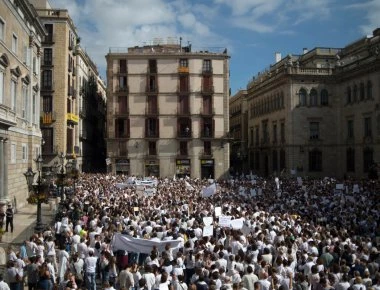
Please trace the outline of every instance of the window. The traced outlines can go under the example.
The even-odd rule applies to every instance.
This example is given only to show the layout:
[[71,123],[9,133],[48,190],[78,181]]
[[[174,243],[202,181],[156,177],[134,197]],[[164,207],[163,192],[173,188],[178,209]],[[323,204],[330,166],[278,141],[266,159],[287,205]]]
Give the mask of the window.
[[128,112],[128,97],[126,96],[118,96],[118,101],[116,105],[117,105],[117,113],[120,114],[127,114]]
[[33,74],[37,75],[37,60],[36,56],[33,56],[33,62],[32,64]]
[[28,87],[24,85],[22,87],[22,118],[27,119],[28,117]]
[[281,171],[286,168],[286,160],[285,151],[286,150],[282,149],[280,151],[280,169]]
[[210,72],[212,71],[211,60],[204,60],[203,63],[202,71],[205,72]]
[[51,90],[52,88],[52,71],[50,70],[44,70],[42,74],[42,88],[47,90]]
[[373,149],[369,148],[365,148],[363,151],[363,171],[367,173],[372,165],[373,163]]
[[348,148],[346,152],[346,168],[347,172],[355,172],[355,149],[351,148]]
[[357,102],[358,98],[357,100],[358,94],[358,89],[357,85],[354,85],[353,92],[353,102]]
[[0,66],[0,104],[3,104],[4,102],[4,72],[1,68]]
[[184,74],[180,75],[179,76],[179,91],[183,93],[188,93],[189,91],[189,76],[187,75],[182,75]]
[[310,106],[317,106],[318,104],[318,95],[316,90],[314,89],[313,88],[310,92]]
[[257,147],[259,144],[259,127],[256,127],[255,130],[255,136],[256,142],[255,143]]
[[281,123],[280,127],[280,131],[281,143],[285,143],[285,123]]
[[209,115],[212,114],[212,97],[208,95],[207,96],[203,96],[202,98],[203,108],[203,114]]
[[250,146],[251,148],[254,144],[254,132],[253,128],[250,128]]
[[48,42],[53,42],[53,24],[45,24],[45,28],[48,34],[45,37],[45,41]]
[[189,114],[190,112],[189,100],[189,96],[187,95],[182,95],[180,96],[179,97],[179,113],[182,114]]
[[369,80],[367,83],[367,99],[372,99],[373,95],[372,97],[372,82]]
[[306,100],[307,94],[305,89],[301,88],[299,92],[299,106],[306,106]]
[[364,83],[360,83],[360,89],[359,93],[360,101],[363,101],[365,98],[365,90]]
[[147,105],[147,113],[150,114],[158,114],[158,107],[157,100],[157,96],[148,96]]
[[186,141],[181,141],[180,144],[180,155],[188,155],[188,152],[187,147],[188,149],[187,143]]
[[127,71],[127,64],[126,59],[120,59],[119,62],[119,72],[122,73],[126,73]]
[[[52,65],[53,56],[52,53],[52,48],[45,48],[44,51],[43,59],[44,65],[48,65],[48,66]],[[33,64],[33,68],[35,65],[36,64]],[[34,57],[34,61],[35,63],[35,59]]]
[[32,102],[32,123],[36,123],[35,124],[37,123],[36,116],[36,95],[37,94],[33,93]]
[[326,89],[322,89],[321,94],[321,106],[328,106],[329,102],[329,100],[328,91]]
[[278,169],[278,161],[277,152],[278,151],[274,150],[272,152],[272,167],[273,171],[277,171]]
[[1,18],[0,20],[0,40],[4,40],[5,30],[5,23]]
[[115,119],[115,138],[128,138],[129,136],[129,119],[119,118],[121,119]]
[[15,80],[11,80],[11,109],[14,111],[16,111],[17,95],[17,82]]
[[364,137],[372,137],[372,121],[371,117],[368,117],[364,118]]
[[16,152],[17,146],[16,148],[16,143],[12,143],[11,146],[11,162],[12,164],[16,163]]
[[350,87],[347,87],[347,93],[346,91],[347,95],[346,100],[347,104],[350,104],[352,102],[351,89]]
[[322,152],[316,149],[315,149],[309,152],[309,171],[312,172],[317,172],[322,171]]
[[188,59],[180,59],[180,67],[188,67]]
[[14,33],[12,36],[12,53],[13,51],[16,55],[17,54],[18,46],[18,39],[16,35]]
[[146,119],[146,137],[154,138],[158,138],[159,136],[159,120],[156,118],[150,118]]
[[348,120],[347,123],[347,138],[350,138],[348,139],[354,138],[354,121],[352,120]]
[[204,154],[207,155],[212,155],[211,148],[211,142],[209,141],[204,141],[204,147],[203,145],[204,149]]
[[41,130],[42,136],[45,142],[43,146],[42,147],[42,153],[45,154],[50,154],[54,153],[53,146],[54,142],[53,137],[53,128],[42,128]]
[[260,154],[259,152],[255,152],[255,156],[254,160],[255,164],[255,169],[258,170],[260,169]]
[[157,61],[155,59],[151,59],[150,61],[149,59],[149,73],[157,73]]
[[314,140],[319,139],[319,122],[311,122],[309,123],[310,133],[310,140]]
[[273,143],[277,143],[277,124],[273,124],[273,130],[272,128],[273,138]]
[[28,161],[28,148],[26,144],[22,144],[22,162],[24,162],[24,163]]
[[262,131],[263,137],[263,141],[266,145],[269,141],[268,127],[268,123],[267,121],[263,121],[262,124]]
[[151,155],[157,155],[156,144],[156,142],[154,141],[149,141],[149,142],[148,146],[149,150],[148,154]]

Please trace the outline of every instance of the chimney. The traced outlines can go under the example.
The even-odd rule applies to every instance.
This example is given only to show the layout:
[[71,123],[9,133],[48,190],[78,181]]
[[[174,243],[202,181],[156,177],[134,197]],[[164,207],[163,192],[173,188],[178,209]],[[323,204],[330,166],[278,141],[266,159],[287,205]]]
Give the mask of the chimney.
[[308,49],[307,48],[303,48],[303,54],[304,54],[308,53]]
[[280,52],[276,52],[275,55],[275,61],[276,63],[280,61],[281,59],[281,53]]

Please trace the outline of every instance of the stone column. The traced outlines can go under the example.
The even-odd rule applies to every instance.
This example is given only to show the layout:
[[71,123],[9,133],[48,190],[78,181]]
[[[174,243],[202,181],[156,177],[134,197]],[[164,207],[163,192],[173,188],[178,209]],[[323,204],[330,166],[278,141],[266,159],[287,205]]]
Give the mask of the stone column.
[[4,139],[0,137],[0,200],[3,200],[4,198],[4,173],[5,169],[4,162]]
[[4,168],[3,179],[3,198],[6,199],[8,198],[8,143],[8,139],[4,139],[3,142],[3,164]]

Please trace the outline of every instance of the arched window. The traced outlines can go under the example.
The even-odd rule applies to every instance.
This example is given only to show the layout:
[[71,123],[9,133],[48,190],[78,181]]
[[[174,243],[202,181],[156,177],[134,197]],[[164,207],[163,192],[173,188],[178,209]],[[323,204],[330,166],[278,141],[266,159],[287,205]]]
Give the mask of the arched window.
[[360,83],[360,91],[359,93],[360,101],[363,101],[365,97],[365,90],[364,83]]
[[358,95],[358,88],[356,84],[355,83],[353,90],[353,102],[357,102],[358,98],[357,99]]
[[329,97],[328,95],[328,91],[326,89],[322,89],[321,94],[321,105],[324,106],[328,106],[329,102],[328,97]]
[[351,88],[349,87],[347,87],[347,104],[350,104],[352,101]]
[[302,88],[299,91],[299,106],[306,106],[307,102],[306,103],[307,94],[306,90]]
[[367,99],[372,99],[372,82],[369,80],[367,83]]
[[322,171],[322,153],[321,151],[317,149],[313,149],[313,150],[309,152],[309,171],[311,172]]
[[314,89],[313,88],[310,92],[310,106],[317,106],[318,104],[318,94],[316,90]]

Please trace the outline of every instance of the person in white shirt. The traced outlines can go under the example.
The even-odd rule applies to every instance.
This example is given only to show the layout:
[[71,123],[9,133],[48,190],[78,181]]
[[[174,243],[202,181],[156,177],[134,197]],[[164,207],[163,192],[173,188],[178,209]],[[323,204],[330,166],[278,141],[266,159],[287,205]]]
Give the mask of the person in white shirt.
[[96,290],[96,279],[95,281],[96,273],[96,267],[98,258],[94,256],[94,254],[93,250],[91,250],[88,252],[88,256],[89,257],[85,258],[85,268],[86,278],[85,276],[86,281],[86,285],[88,290]]
[[4,281],[3,280],[3,275],[4,274],[0,273],[0,290],[10,290],[10,288],[8,284]]
[[152,267],[150,265],[146,265],[145,268],[145,272],[142,276],[143,279],[145,279],[146,283],[147,290],[153,290],[153,288],[155,284],[155,276],[153,272],[152,274]]

